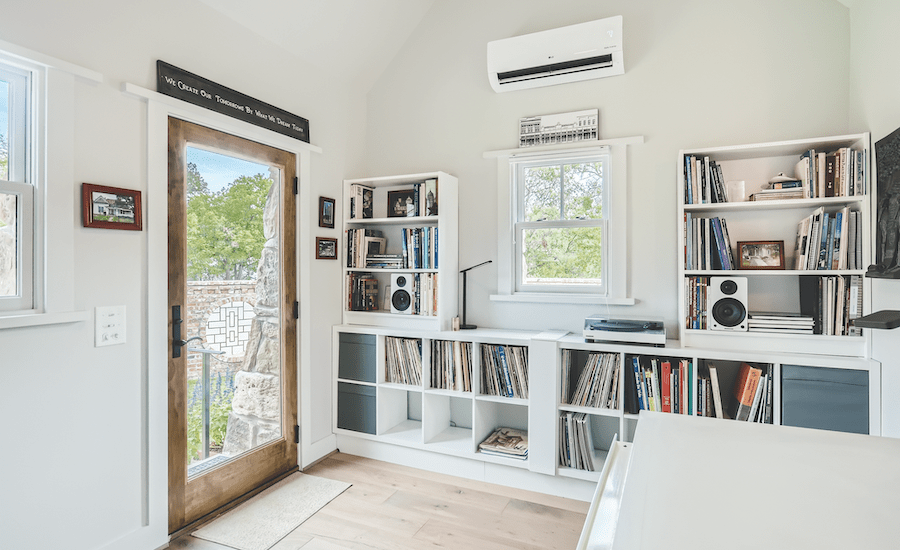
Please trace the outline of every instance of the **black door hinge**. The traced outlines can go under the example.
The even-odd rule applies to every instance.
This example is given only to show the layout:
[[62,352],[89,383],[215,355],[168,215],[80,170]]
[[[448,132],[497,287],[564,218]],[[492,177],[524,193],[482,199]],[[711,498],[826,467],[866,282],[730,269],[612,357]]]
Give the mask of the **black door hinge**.
[[299,191],[299,179],[298,177],[294,177],[293,186],[293,191],[295,195],[297,195]]
[[299,319],[299,302],[295,300],[293,308],[293,315],[295,319]]
[[300,429],[299,425],[295,425],[294,430],[294,442],[297,444],[301,443],[300,442]]

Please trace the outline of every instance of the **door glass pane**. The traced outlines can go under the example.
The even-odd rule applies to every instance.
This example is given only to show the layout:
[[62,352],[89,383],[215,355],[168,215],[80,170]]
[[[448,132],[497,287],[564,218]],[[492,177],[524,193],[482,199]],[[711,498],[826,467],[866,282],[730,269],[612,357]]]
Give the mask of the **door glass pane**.
[[549,228],[527,229],[522,230],[523,247],[522,270],[523,284],[528,285],[540,284],[545,285],[601,285],[602,266],[601,261],[602,236],[600,227],[547,227]]
[[[187,153],[187,310],[185,322],[188,338],[199,337],[188,345],[188,478],[201,474],[238,455],[282,437],[280,309],[280,187],[281,175],[278,168],[188,146]],[[205,440],[208,410],[209,437]]]
[[10,297],[18,295],[17,215],[17,195],[0,193],[0,297]]

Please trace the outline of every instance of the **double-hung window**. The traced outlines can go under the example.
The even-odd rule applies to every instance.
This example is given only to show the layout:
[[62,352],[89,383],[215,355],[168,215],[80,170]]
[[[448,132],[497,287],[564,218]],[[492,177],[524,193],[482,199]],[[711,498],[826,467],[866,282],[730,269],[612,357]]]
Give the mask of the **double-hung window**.
[[35,190],[32,165],[33,152],[32,91],[32,76],[30,71],[11,64],[0,62],[0,312],[31,310],[34,306],[34,228]]
[[606,296],[608,287],[607,272],[608,257],[605,242],[609,230],[607,221],[608,187],[611,165],[608,148],[604,148],[585,155],[561,155],[515,163],[515,220],[514,224],[516,292],[545,292],[586,293]]

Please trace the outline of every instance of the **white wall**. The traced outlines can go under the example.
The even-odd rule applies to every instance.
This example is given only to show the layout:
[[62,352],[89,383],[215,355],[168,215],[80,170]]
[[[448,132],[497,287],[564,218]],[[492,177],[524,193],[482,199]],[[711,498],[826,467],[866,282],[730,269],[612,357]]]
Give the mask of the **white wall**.
[[[369,94],[367,161],[370,176],[444,169],[460,180],[460,267],[497,259],[496,160],[482,158],[483,151],[516,148],[520,117],[599,108],[601,139],[645,135],[646,143],[630,148],[628,208],[631,292],[638,305],[609,307],[614,314],[664,315],[670,334],[677,331],[676,230],[676,164],[679,149],[839,134],[864,128],[848,128],[849,15],[846,7],[834,1],[808,0],[697,0],[686,2],[648,0],[605,2],[522,0],[458,0],[437,2]],[[486,68],[486,42],[493,40],[621,14],[624,18],[625,75],[559,86],[496,94],[489,86]],[[579,330],[585,315],[605,310],[595,306],[554,306],[489,302],[488,295],[497,291],[496,263],[469,274],[468,321],[483,326]]]
[[[900,19],[900,3],[890,0],[855,0],[851,12],[851,66],[850,117],[851,125],[868,129],[872,134],[873,144],[900,127],[900,77],[893,62],[900,56],[900,40],[896,24]],[[884,389],[883,410],[883,434],[900,438],[900,401],[897,390],[900,386],[900,329],[888,331],[874,331],[872,356],[883,363],[882,385]],[[873,296],[876,309],[900,310],[900,280],[873,280]]]
[[[75,309],[92,311],[95,306],[120,305],[127,306],[127,344],[94,349],[92,323],[0,330],[0,417],[5,421],[0,458],[0,546],[12,548],[146,548],[163,544],[164,540],[137,543],[143,521],[142,462],[146,457],[145,434],[146,369],[167,367],[146,364],[147,230],[140,233],[82,228],[78,214],[74,226],[56,229],[73,232],[76,266],[74,273]],[[146,104],[119,91],[125,81],[154,90],[157,58],[309,119],[312,142],[325,152],[312,157],[312,204],[300,206],[301,223],[311,224],[310,236],[339,236],[339,230],[317,229],[317,196],[338,197],[341,180],[360,163],[363,142],[364,96],[324,76],[259,36],[254,36],[196,0],[159,0],[152,2],[34,0],[27,2],[1,0],[0,39],[102,73],[106,80],[101,84],[75,83],[75,172],[70,191],[80,209],[81,182],[147,190]],[[330,411],[330,345],[330,325],[340,322],[340,280],[335,262],[312,262],[309,274],[317,291],[304,297],[316,314],[310,341],[314,344],[309,364],[315,388],[312,411]],[[331,417],[326,413],[312,418],[312,442],[330,436]]]

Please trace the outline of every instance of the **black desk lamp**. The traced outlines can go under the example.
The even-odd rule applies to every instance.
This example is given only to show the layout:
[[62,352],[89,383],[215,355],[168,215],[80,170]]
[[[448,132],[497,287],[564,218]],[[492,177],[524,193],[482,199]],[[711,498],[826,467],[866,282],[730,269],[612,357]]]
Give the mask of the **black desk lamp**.
[[467,277],[466,273],[473,269],[493,262],[489,260],[476,265],[460,271],[463,277],[462,280],[463,285],[462,296],[462,314],[461,323],[459,328],[462,330],[474,329],[478,326],[466,324],[466,319]]

